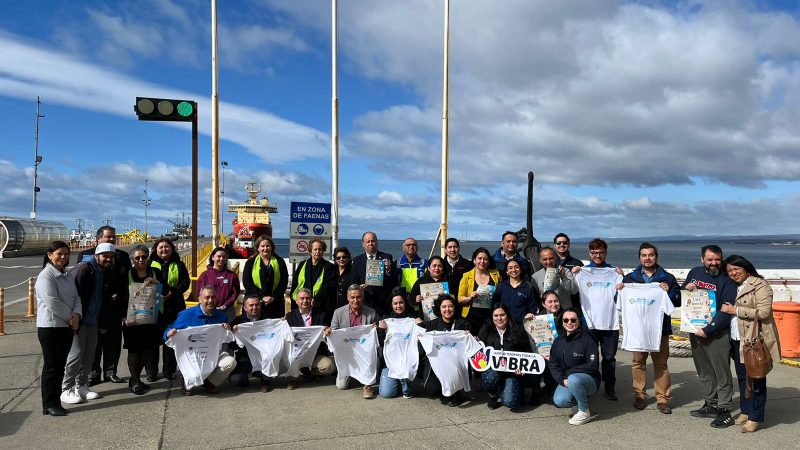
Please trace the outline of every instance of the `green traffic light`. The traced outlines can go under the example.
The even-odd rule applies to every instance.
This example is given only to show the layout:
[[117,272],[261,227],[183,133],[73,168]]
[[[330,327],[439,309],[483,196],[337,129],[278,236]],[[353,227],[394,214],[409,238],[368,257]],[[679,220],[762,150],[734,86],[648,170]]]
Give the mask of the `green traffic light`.
[[178,114],[184,117],[188,117],[192,115],[193,113],[193,107],[191,103],[184,101],[183,101],[178,104],[177,109]]

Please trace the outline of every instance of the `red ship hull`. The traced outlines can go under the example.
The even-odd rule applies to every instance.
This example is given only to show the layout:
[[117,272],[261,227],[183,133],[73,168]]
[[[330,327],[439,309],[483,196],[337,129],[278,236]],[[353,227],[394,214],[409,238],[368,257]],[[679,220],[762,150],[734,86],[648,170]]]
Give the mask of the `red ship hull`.
[[252,223],[239,223],[235,220],[233,221],[234,229],[232,246],[231,250],[241,258],[245,259],[255,254],[257,250],[253,246],[254,242],[259,236],[266,235],[272,238],[272,227],[270,224]]

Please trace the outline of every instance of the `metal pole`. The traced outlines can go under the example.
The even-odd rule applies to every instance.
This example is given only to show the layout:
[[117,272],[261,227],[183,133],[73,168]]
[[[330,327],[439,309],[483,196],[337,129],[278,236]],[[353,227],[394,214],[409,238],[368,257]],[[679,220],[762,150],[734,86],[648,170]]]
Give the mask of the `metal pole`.
[[338,224],[339,207],[338,203],[339,185],[339,169],[338,165],[339,153],[338,118],[338,72],[337,68],[338,38],[338,11],[337,0],[332,0],[332,129],[331,133],[332,139],[332,209],[331,225],[332,247],[336,248],[338,244],[339,229]]
[[145,184],[145,190],[144,188],[145,199],[141,201],[143,201],[145,209],[145,222],[144,237],[145,243],[149,235],[148,222],[148,208],[151,203],[151,201],[148,195],[148,180],[146,177]]
[[33,202],[30,218],[32,219],[36,219],[37,213],[37,197],[40,190],[38,186],[38,165],[42,162],[42,158],[38,153],[39,119],[46,116],[40,114],[40,97],[37,96],[37,102],[35,133],[35,149],[34,172]]
[[5,308],[4,301],[4,288],[0,288],[0,336],[4,336],[5,335],[4,328],[4,306]]
[[[218,96],[218,75],[217,40],[218,36],[217,29],[217,0],[211,0],[212,49],[212,109],[211,113],[212,125],[212,233],[214,246],[218,246],[220,237],[219,226],[219,181],[218,177],[219,165],[219,133]],[[197,213],[193,213],[194,218]]]
[[448,120],[449,110],[449,10],[450,0],[445,0],[444,39],[443,92],[443,111],[442,134],[442,164],[441,187],[441,221],[440,234],[441,256],[445,257],[445,243],[447,238],[448,206],[448,146],[449,124]]
[[[198,118],[199,112],[193,116],[192,123],[192,215],[191,219],[192,223],[192,235],[191,239],[192,245],[191,253],[192,257],[192,266],[190,270],[191,280],[191,290],[192,296],[195,291],[196,280],[197,276],[197,259],[198,219]],[[194,106],[196,111],[197,107],[196,102]]]
[[225,191],[225,181],[224,177],[225,169],[228,165],[228,161],[222,160],[224,161],[220,161],[222,179],[221,192],[222,201],[220,207],[220,224],[221,230],[220,232],[223,237],[224,235],[224,209],[225,197],[224,198]]
[[35,286],[34,281],[36,277],[30,277],[28,281],[28,309],[26,317],[28,318],[32,318],[36,316],[35,299]]

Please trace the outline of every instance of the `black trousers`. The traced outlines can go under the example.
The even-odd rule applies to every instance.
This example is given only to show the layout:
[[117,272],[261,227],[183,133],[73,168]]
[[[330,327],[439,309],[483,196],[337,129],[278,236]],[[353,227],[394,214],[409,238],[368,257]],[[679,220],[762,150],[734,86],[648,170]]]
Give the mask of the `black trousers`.
[[61,407],[60,397],[61,393],[61,385],[64,375],[67,358],[73,341],[73,329],[66,327],[54,327],[50,328],[37,328],[37,334],[42,350],[43,360],[42,371],[40,379],[43,409],[54,407]]
[[616,369],[616,356],[619,338],[619,330],[590,330],[590,332],[599,343],[600,355],[602,356],[601,367],[601,373],[602,379],[606,393],[610,393],[615,392],[615,387],[616,377],[615,373]]
[[105,376],[116,375],[122,346],[122,328],[120,323],[117,326],[109,328],[105,333],[98,332],[98,338],[90,378],[95,378],[99,379],[101,375]]
[[[174,350],[163,343],[161,346],[162,350],[162,373],[166,376],[175,374],[177,370],[177,363]],[[156,349],[148,354],[146,365],[146,372],[148,376],[154,376],[158,374],[159,354],[158,349]]]

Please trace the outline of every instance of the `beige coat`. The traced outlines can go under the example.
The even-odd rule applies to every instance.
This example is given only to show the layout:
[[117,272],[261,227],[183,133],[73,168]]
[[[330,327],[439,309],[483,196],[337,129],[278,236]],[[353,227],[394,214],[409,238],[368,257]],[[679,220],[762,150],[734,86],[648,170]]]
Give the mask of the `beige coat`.
[[761,321],[761,333],[770,352],[773,363],[777,363],[781,360],[777,328],[774,321],[772,312],[773,292],[767,281],[762,278],[751,276],[746,281],[745,285],[737,296],[736,301],[737,313],[740,335],[740,356],[743,358],[744,352],[744,342],[750,336],[756,324],[756,318]]

